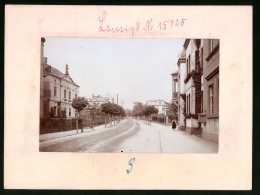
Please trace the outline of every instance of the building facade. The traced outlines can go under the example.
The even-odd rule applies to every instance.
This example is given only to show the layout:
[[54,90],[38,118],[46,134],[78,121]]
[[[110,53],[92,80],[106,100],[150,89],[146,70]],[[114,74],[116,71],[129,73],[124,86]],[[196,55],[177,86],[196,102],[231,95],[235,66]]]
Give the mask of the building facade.
[[178,77],[178,72],[174,72],[170,75],[172,75],[172,102],[176,104],[177,106],[178,104],[179,97],[178,99],[179,94],[178,91],[179,91],[178,88],[179,88],[178,81],[179,80]]
[[202,133],[202,137],[206,139],[214,142],[218,142],[219,128],[219,39],[209,39],[203,41],[203,90],[202,109],[203,111],[201,115]]
[[147,102],[147,105],[149,105],[153,106],[158,109],[158,114],[161,114],[166,115],[167,105],[167,103],[163,100],[159,99],[157,100],[151,100]]
[[111,102],[112,101],[108,98],[110,97],[103,97],[99,95],[96,95],[96,97],[93,93],[92,96],[92,97],[87,99],[90,104],[95,104],[97,106],[101,106],[102,104]]
[[[184,130],[191,134],[196,134],[208,140],[218,143],[218,127],[219,119],[218,121],[219,88],[219,40],[211,39],[206,40],[194,39],[186,39],[180,54],[179,54],[177,63],[178,67],[178,74],[172,74],[173,82],[177,76],[178,90],[173,90],[173,94],[176,93],[178,98],[178,125],[181,130]],[[173,102],[175,97],[173,96]]]
[[58,117],[61,113],[61,111],[65,112],[67,118],[72,118],[76,116],[76,112],[72,105],[72,100],[79,96],[79,86],[72,79],[69,74],[69,69],[67,64],[66,67],[65,74],[64,74],[58,70],[47,63],[47,58],[43,57],[44,53],[44,43],[46,39],[42,38],[41,48],[42,52],[41,63],[41,101],[40,105],[41,109],[40,114],[41,117],[50,117],[48,116]]

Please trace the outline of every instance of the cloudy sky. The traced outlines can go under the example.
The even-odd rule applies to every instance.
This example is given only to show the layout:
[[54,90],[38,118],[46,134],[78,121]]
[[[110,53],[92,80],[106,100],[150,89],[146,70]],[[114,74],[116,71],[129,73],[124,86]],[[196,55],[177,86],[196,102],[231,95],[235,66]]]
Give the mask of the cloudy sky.
[[48,64],[56,68],[62,72],[65,72],[65,65],[69,64],[69,73],[72,78],[80,87],[80,96],[91,97],[92,94],[97,95],[106,96],[108,92],[116,98],[116,94],[118,94],[120,106],[123,103],[124,108],[132,108],[132,103],[136,101],[144,102],[147,100],[158,99],[162,99],[169,102],[171,101],[171,73],[177,70],[177,59],[178,53],[182,50],[184,39],[119,39],[97,38],[46,38],[44,56],[48,58]]

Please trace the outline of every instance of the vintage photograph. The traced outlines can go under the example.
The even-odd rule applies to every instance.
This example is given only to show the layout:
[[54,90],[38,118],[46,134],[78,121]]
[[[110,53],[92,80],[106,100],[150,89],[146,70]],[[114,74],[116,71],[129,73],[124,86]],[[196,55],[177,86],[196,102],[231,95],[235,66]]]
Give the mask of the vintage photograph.
[[107,38],[54,38],[42,37],[41,42],[40,103],[39,146],[39,152],[72,152],[119,153],[123,152],[130,153],[140,152],[147,153],[217,153],[219,140],[219,49],[220,39],[147,39]]

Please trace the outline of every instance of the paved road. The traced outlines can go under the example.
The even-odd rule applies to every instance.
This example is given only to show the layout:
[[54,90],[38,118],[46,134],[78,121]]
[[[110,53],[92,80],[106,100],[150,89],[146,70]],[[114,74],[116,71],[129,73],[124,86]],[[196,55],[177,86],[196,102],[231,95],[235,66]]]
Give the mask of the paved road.
[[117,146],[126,139],[136,134],[139,130],[139,124],[137,121],[130,119],[122,122],[118,125],[112,128],[108,128],[102,131],[80,134],[76,136],[71,136],[68,138],[48,140],[46,145],[43,141],[40,145],[40,151],[71,152],[111,152],[118,151],[119,148]]
[[40,151],[49,152],[121,152],[141,152],[164,153],[215,153],[219,150],[216,144],[206,141],[182,131],[173,131],[170,126],[165,126],[154,123],[151,126],[142,121],[131,119],[126,119],[113,127],[107,128],[102,127],[98,128],[95,128],[96,130],[69,136],[47,140],[46,141],[42,140],[40,143]]

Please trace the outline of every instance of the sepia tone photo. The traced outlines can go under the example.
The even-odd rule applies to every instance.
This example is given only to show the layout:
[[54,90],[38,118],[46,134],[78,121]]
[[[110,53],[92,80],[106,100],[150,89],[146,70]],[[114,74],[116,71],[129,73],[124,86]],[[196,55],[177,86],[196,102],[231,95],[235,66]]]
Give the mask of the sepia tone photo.
[[[157,189],[206,190],[252,190],[252,40],[252,6],[78,6],[6,5],[5,16],[5,103],[4,132],[4,189]],[[186,18],[184,26],[175,24],[160,29],[165,21],[180,21]],[[126,25],[130,29],[126,32],[110,31]],[[139,32],[134,27],[140,24]],[[18,101],[17,94],[23,94]]]
[[41,57],[40,126],[40,151],[45,152],[141,152],[164,153],[214,153],[218,152],[219,116],[219,40],[213,39],[109,39],[57,38],[41,38]]

